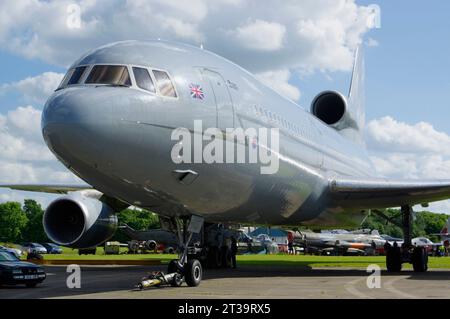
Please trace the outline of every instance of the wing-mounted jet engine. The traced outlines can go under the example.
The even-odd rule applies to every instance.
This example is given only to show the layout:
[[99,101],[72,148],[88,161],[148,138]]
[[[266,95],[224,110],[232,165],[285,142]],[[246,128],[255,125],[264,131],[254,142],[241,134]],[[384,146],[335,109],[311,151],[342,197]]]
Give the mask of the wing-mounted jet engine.
[[364,64],[363,55],[359,47],[355,53],[355,62],[352,76],[352,80],[348,97],[336,91],[324,91],[318,94],[313,100],[311,104],[311,113],[328,125],[351,140],[359,144],[363,143],[362,133],[364,129],[365,118],[364,83]]
[[44,214],[43,221],[44,229],[48,237],[57,244],[73,248],[89,248],[98,246],[110,239],[114,234],[117,229],[118,223],[116,212],[112,207],[95,196],[91,196],[93,191],[89,192],[75,192],[63,197],[58,198],[49,205]]

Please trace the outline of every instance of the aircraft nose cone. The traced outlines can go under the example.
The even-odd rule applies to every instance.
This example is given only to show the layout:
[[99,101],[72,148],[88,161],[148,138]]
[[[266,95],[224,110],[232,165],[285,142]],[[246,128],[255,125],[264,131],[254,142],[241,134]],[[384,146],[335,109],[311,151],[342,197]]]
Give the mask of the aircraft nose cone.
[[92,90],[80,88],[72,88],[55,92],[48,100],[43,110],[41,122],[42,132],[45,142],[55,155],[67,166],[82,162],[91,166],[101,160],[102,150],[105,144],[105,138],[110,127],[108,117],[110,113],[110,107],[105,99],[100,96],[93,94]]

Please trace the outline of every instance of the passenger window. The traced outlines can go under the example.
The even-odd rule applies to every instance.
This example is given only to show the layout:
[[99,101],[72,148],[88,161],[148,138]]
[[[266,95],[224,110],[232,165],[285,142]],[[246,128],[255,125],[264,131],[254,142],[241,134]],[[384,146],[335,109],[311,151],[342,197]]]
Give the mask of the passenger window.
[[128,70],[126,66],[102,65],[97,65],[93,67],[93,68],[88,77],[86,81],[87,84],[104,84],[120,86],[131,86],[131,82]]
[[84,67],[77,67],[72,74],[69,81],[68,80],[67,85],[79,84],[82,77],[86,69],[86,66],[82,66]]
[[155,89],[154,84],[147,69],[138,67],[133,67],[133,71],[135,78],[137,86],[142,89],[155,93]]
[[158,86],[159,92],[160,90],[161,95],[166,96],[173,97],[177,97],[177,95],[175,91],[175,89],[167,73],[162,71],[154,70],[153,69],[153,73],[155,77]]

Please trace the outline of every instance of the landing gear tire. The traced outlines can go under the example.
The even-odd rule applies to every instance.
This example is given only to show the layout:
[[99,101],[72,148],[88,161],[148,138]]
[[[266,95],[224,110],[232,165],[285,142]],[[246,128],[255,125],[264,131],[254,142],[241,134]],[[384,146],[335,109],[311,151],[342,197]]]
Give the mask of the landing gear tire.
[[177,266],[178,262],[177,260],[171,260],[168,265],[168,270],[167,272],[168,274],[176,272],[180,272],[179,269],[178,264]]
[[402,268],[401,252],[399,247],[391,247],[387,250],[386,255],[386,267],[388,272],[400,272]]
[[202,277],[202,267],[200,261],[196,259],[191,259],[185,264],[184,269],[184,274],[185,280],[187,285],[191,287],[195,287],[199,285],[201,281]]
[[413,268],[415,272],[426,272],[428,268],[428,255],[426,251],[427,250],[422,247],[415,247],[412,254],[412,262]]

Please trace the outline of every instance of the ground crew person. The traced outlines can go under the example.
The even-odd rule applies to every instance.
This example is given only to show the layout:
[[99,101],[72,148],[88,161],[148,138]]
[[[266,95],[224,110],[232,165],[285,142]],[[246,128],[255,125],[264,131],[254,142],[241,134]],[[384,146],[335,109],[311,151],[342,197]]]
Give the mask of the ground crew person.
[[442,245],[440,245],[438,249],[439,251],[439,256],[442,257],[445,255],[445,247]]
[[293,242],[292,241],[288,241],[288,254],[294,254]]
[[236,238],[233,235],[231,238],[231,246],[232,264],[232,268],[235,269],[236,269],[237,265],[236,258],[238,247]]

